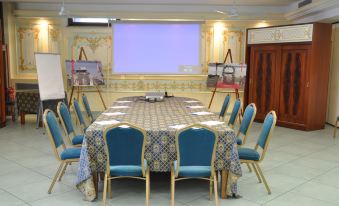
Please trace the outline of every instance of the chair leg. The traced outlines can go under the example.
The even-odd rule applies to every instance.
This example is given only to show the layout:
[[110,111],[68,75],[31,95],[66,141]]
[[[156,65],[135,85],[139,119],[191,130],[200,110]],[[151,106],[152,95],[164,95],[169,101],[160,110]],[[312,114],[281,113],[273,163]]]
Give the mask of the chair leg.
[[171,206],[174,206],[174,202],[175,190],[175,177],[173,168],[172,166],[171,173]]
[[246,163],[246,164],[248,168],[250,173],[252,172],[252,170],[249,163]]
[[62,177],[65,173],[67,167],[69,163],[65,163],[64,166],[61,171],[60,175],[58,179],[59,183],[61,181]]
[[102,206],[106,206],[106,200],[107,190],[107,186],[108,178],[107,173],[105,173],[104,182],[103,197],[102,202]]
[[50,186],[48,190],[48,194],[51,194],[52,189],[56,181],[59,176],[59,174],[61,171],[61,170],[64,166],[64,162],[60,162],[62,163],[60,164],[58,169],[54,177]]
[[[108,181],[108,188],[109,198],[112,199],[112,192],[111,183],[111,179],[106,180]],[[110,177],[111,176],[107,177],[110,178]]]
[[218,186],[216,178],[215,174],[213,178],[214,178],[213,182],[214,180],[214,187],[215,201],[215,206],[218,206]]
[[149,206],[150,192],[150,176],[149,171],[147,168],[146,175],[146,206]]
[[209,196],[210,200],[212,200],[213,190],[213,180],[211,175],[210,180],[210,195]]
[[262,180],[263,180],[264,184],[269,195],[271,194],[271,191],[267,182],[264,176],[260,167],[258,163],[254,163],[256,167],[257,168]]
[[334,124],[334,129],[333,138],[337,137],[336,136],[336,132],[338,125],[339,121],[336,121],[335,126]]
[[255,164],[251,163],[253,164],[251,164],[255,172],[258,179],[259,183],[262,183],[260,176],[256,167],[255,168]]

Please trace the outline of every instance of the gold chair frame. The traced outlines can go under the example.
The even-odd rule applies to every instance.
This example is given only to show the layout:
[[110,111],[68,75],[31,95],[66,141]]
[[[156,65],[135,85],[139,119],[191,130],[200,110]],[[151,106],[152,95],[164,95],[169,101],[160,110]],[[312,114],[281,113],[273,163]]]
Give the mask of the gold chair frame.
[[[176,172],[174,172],[174,164],[172,161],[171,168],[171,206],[174,206],[175,188],[175,182],[178,181],[189,179],[200,179],[210,181],[210,200],[212,200],[213,191],[212,189],[214,184],[215,204],[215,206],[218,206],[218,191],[217,186],[218,188],[218,183],[214,166],[215,157],[218,140],[219,137],[216,131],[211,128],[201,124],[192,124],[177,131],[176,134],[175,141],[177,156],[176,168],[177,168]],[[210,178],[206,178],[190,177],[178,178],[180,165],[180,156],[178,139],[181,132],[194,127],[203,128],[208,130],[214,133],[215,137],[215,142],[212,155],[211,166],[211,176]]]
[[126,176],[118,177],[120,176],[115,177],[111,177],[110,175],[110,171],[109,156],[107,144],[106,144],[105,145],[105,152],[107,157],[106,164],[106,169],[104,179],[104,185],[103,196],[102,205],[104,206],[106,205],[106,201],[107,189],[108,189],[110,200],[112,197],[111,184],[111,180],[116,179],[121,179],[126,178],[133,179],[137,179],[146,181],[146,206],[149,206],[150,190],[150,174],[149,167],[145,168],[147,169],[145,171],[144,159],[144,155],[147,135],[145,130],[126,122],[121,122],[105,129],[104,134],[104,140],[105,144],[107,141],[107,139],[106,135],[109,130],[117,127],[124,126],[128,126],[141,132],[144,136],[142,148],[141,161],[142,173],[143,177]]
[[333,138],[336,138],[336,132],[339,127],[339,117],[337,117],[334,127]]
[[[74,162],[79,162],[79,158],[63,160],[61,160],[59,153],[56,146],[48,124],[46,118],[48,112],[53,112],[52,110],[48,109],[46,109],[43,116],[43,120],[50,142],[53,152],[56,158],[60,163],[60,164],[54,177],[50,186],[48,190],[48,194],[51,194],[51,192],[53,188],[56,181],[56,180],[60,181],[66,170],[67,166]],[[66,149],[66,145],[64,143],[59,146],[60,148],[60,146],[64,149]]]
[[[61,103],[63,102],[59,102],[57,106],[57,112],[62,126],[65,134],[67,138],[66,138],[68,143],[73,146],[77,147],[81,147],[83,145],[81,144],[73,145],[72,143],[72,139],[76,136],[75,131],[74,131],[69,134],[68,134],[66,126],[64,121],[61,115],[60,111]],[[74,127],[73,129],[75,129]],[[72,119],[71,120],[72,122]]]
[[[259,183],[262,183],[263,182],[267,191],[269,195],[271,194],[271,190],[263,174],[262,170],[259,165],[263,160],[266,154],[270,140],[271,140],[272,134],[276,124],[277,118],[275,111],[271,110],[268,114],[272,114],[273,115],[273,119],[272,126],[268,135],[265,145],[258,161],[250,160],[240,160],[241,163],[245,163],[252,166],[255,172],[258,179]],[[259,147],[259,146],[260,145],[256,144],[254,149],[257,151]]]

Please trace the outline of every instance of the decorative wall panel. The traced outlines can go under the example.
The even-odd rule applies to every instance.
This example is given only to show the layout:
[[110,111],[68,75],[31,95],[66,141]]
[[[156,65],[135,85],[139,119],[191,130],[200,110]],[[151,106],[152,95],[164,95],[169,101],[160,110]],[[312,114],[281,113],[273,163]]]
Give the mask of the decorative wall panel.
[[313,33],[313,24],[306,24],[304,25],[287,26],[255,29],[249,29],[248,32],[248,44],[254,44],[275,43],[298,42],[308,42],[312,41]]
[[60,42],[60,38],[59,31],[58,27],[53,25],[43,24],[30,24],[20,22],[16,24],[16,29],[17,61],[17,74],[24,73],[36,73],[35,59],[34,54],[36,52],[46,52],[57,53],[61,50],[59,48]]

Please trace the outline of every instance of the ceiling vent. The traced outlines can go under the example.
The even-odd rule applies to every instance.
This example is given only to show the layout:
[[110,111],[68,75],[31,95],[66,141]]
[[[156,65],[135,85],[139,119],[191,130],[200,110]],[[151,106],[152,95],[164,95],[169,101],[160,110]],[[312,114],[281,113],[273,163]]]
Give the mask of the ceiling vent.
[[300,2],[299,1],[298,8],[300,8],[307,5],[312,3],[312,0],[304,0]]

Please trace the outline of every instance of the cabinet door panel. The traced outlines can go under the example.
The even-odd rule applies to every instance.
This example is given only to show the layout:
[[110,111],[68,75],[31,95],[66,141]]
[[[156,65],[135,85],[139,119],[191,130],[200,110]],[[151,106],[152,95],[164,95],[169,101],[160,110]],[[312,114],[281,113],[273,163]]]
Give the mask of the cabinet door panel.
[[280,46],[255,46],[251,48],[250,75],[249,99],[250,103],[255,103],[257,107],[257,111],[256,120],[263,120],[268,112],[273,109],[275,109],[275,105],[277,105],[276,90],[276,86],[280,84],[276,81],[278,73],[277,68],[280,64]]
[[302,46],[298,45],[296,46],[284,46],[282,49],[282,60],[280,77],[281,77],[280,81],[281,83],[280,90],[278,119],[281,121],[293,123],[298,123],[302,124],[305,123],[306,106],[305,101],[307,97],[306,87],[307,87],[306,81],[307,79],[306,72],[307,67],[309,52],[309,46]]

